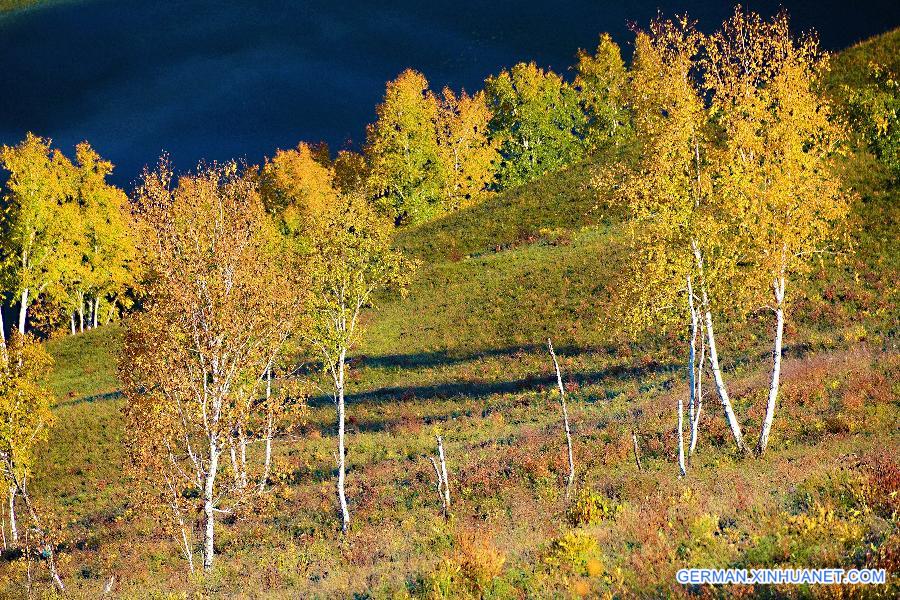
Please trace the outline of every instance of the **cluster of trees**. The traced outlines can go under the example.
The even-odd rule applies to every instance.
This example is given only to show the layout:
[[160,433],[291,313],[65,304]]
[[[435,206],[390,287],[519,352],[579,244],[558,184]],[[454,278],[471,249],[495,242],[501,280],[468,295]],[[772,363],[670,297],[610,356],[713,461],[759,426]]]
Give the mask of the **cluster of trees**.
[[192,572],[196,531],[202,531],[202,569],[213,567],[216,515],[230,515],[265,491],[271,463],[271,443],[278,428],[290,425],[292,411],[302,405],[302,390],[295,375],[298,360],[313,356],[329,380],[337,414],[336,493],[344,532],[351,522],[345,490],[345,381],[348,355],[360,333],[359,315],[377,289],[403,285],[412,264],[391,248],[393,227],[354,186],[341,191],[335,171],[315,148],[302,144],[294,151],[281,152],[261,169],[242,167],[235,163],[207,166],[176,179],[165,159],[154,172],[146,172],[134,198],[141,252],[148,274],[142,310],[128,320],[120,371],[126,398],[127,448],[138,494],[175,535]]
[[[629,329],[687,328],[690,442],[685,453],[683,397],[678,397],[679,468],[684,475],[698,441],[706,363],[738,450],[747,448],[719,361],[714,327],[730,315],[768,309],[774,318],[771,381],[756,451],[765,452],[776,412],[789,284],[829,242],[850,208],[834,163],[847,137],[820,89],[829,64],[813,37],[792,38],[784,14],[767,21],[738,9],[716,34],[702,36],[687,19],[659,20],[636,34],[634,63],[626,70],[617,46],[604,34],[595,53],[580,52],[573,83],[526,62],[487,80],[483,92],[434,94],[421,74],[408,70],[389,83],[363,154],[343,150],[333,159],[325,146],[305,144],[279,151],[259,168],[233,163],[205,165],[178,178],[166,160],[145,173],[132,199],[105,181],[113,168],[85,143],[78,145],[73,162],[36,135],[0,151],[0,162],[9,173],[0,223],[3,294],[20,305],[18,332],[0,339],[0,469],[10,489],[10,522],[15,539],[15,497],[21,497],[59,589],[51,543],[25,485],[34,444],[45,438],[52,419],[48,394],[35,383],[50,359],[25,332],[29,308],[38,305],[52,324],[65,320],[72,332],[110,320],[118,308],[138,297],[141,309],[128,319],[119,368],[126,400],[126,444],[136,493],[177,539],[190,569],[194,570],[195,538],[200,531],[203,570],[213,566],[216,519],[237,512],[267,490],[273,436],[291,424],[305,394],[297,364],[306,359],[321,369],[336,407],[336,500],[344,532],[351,521],[345,489],[345,394],[348,357],[360,333],[360,315],[380,289],[404,290],[416,265],[392,248],[394,225],[424,220],[471,203],[484,191],[517,185],[578,160],[605,145],[636,139],[643,147],[635,168],[601,175],[630,214],[631,268],[621,286],[621,322]],[[564,391],[550,340],[569,450],[569,488],[576,476]],[[450,504],[445,472],[438,472],[446,512]]]
[[368,128],[364,157],[355,163],[365,169],[366,193],[399,224],[420,222],[471,204],[484,192],[513,187],[579,161],[592,151],[609,144],[619,144],[629,136],[631,128],[627,101],[626,70],[619,48],[608,35],[602,35],[595,54],[579,51],[575,80],[570,83],[552,71],[541,69],[534,63],[521,63],[486,80],[484,90],[471,95],[446,88],[438,95],[431,91],[424,75],[409,69],[387,84],[384,100],[377,109],[377,121]]
[[76,146],[74,162],[52,147],[49,140],[29,134],[18,146],[0,148],[0,164],[9,174],[3,195],[4,210],[0,214],[0,299],[19,305],[18,330],[23,335],[26,331],[31,310],[33,320],[49,328],[65,323],[72,333],[96,326],[115,317],[119,308],[128,305],[139,265],[134,246],[128,199],[123,191],[107,183],[113,164],[101,158],[86,141]]
[[[713,325],[730,315],[767,311],[772,315],[773,344],[771,374],[765,413],[755,450],[761,454],[767,447],[776,410],[790,281],[824,251],[849,212],[850,201],[834,164],[846,142],[846,133],[820,89],[829,64],[813,36],[792,37],[786,15],[781,14],[768,21],[738,8],[718,32],[705,37],[687,19],[655,21],[648,31],[637,31],[633,66],[629,76],[636,136],[643,146],[639,165],[615,185],[630,217],[634,269],[621,288],[627,324],[634,328],[688,327],[690,455],[696,448],[702,401],[702,378],[705,358],[736,446],[742,453],[747,446],[719,362]],[[678,398],[679,468],[686,474],[683,428],[683,400]]]

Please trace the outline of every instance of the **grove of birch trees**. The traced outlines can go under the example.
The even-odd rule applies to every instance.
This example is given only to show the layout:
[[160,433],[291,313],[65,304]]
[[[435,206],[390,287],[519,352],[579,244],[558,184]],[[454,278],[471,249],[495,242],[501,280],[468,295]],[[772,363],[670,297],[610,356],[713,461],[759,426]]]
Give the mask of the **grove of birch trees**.
[[[0,322],[0,467],[8,490],[10,535],[17,542],[16,497],[24,508],[58,589],[65,588],[54,563],[53,544],[27,489],[33,446],[46,440],[53,420],[50,396],[37,382],[50,357],[27,331],[31,322],[43,333],[63,329],[72,334],[108,323],[129,308],[119,369],[125,398],[126,456],[135,499],[175,540],[190,571],[214,567],[217,519],[236,515],[267,490],[273,440],[304,404],[301,363],[317,371],[335,408],[335,511],[346,534],[352,521],[347,491],[347,371],[364,326],[360,316],[385,292],[405,292],[418,265],[393,247],[395,227],[420,223],[472,205],[487,194],[519,185],[591,157],[598,149],[635,142],[640,149],[636,165],[607,164],[596,180],[625,212],[630,259],[613,301],[617,327],[636,337],[648,332],[682,332],[688,386],[675,405],[678,467],[685,477],[698,444],[707,373],[738,453],[748,451],[747,434],[732,402],[715,333],[754,312],[771,315],[771,364],[764,419],[759,428],[755,452],[764,454],[775,428],[785,332],[795,284],[817,254],[841,251],[841,229],[852,199],[834,164],[847,144],[847,133],[822,88],[829,62],[813,35],[794,37],[784,13],[767,20],[738,8],[716,33],[704,36],[687,18],[659,19],[635,33],[634,58],[628,70],[612,38],[602,35],[595,53],[580,52],[572,82],[533,63],[521,63],[486,80],[484,91],[433,93],[424,75],[408,69],[388,84],[362,153],[343,149],[333,159],[325,146],[306,143],[277,152],[258,167],[227,161],[178,175],[165,159],[144,174],[131,198],[107,181],[113,167],[85,142],[76,147],[73,161],[43,138],[30,134],[19,145],[0,149],[0,162],[8,173],[0,216],[2,302],[18,308],[17,326],[8,340]],[[565,390],[553,344],[547,339],[559,389],[569,468],[566,495],[570,495],[577,474]],[[445,514],[451,502],[440,437],[441,471],[435,465]]]
[[[737,451],[747,450],[744,433],[729,396],[715,337],[716,326],[728,326],[726,315],[741,317],[764,309],[772,314],[772,359],[765,415],[755,449],[761,455],[767,447],[776,413],[790,278],[807,268],[815,254],[839,250],[841,226],[848,213],[850,197],[834,163],[846,145],[846,136],[821,88],[828,63],[814,36],[792,37],[785,13],[768,20],[740,9],[712,36],[701,35],[687,18],[653,21],[648,31],[638,31],[630,80],[635,134],[642,147],[639,165],[614,184],[629,217],[629,232],[633,250],[630,275],[620,295],[628,327],[688,329],[687,367],[690,432],[688,455],[696,451],[705,358]],[[677,398],[678,465],[683,476],[687,472],[683,431],[683,399]]]

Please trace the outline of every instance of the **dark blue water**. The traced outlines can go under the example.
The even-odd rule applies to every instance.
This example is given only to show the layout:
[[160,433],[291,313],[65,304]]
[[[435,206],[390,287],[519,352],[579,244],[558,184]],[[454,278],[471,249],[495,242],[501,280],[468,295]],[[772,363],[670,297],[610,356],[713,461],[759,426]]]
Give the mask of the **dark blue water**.
[[[89,0],[51,5],[0,18],[0,143],[15,143],[29,130],[51,138],[66,150],[84,138],[118,165],[115,180],[123,186],[133,182],[144,164],[153,164],[161,151],[167,150],[179,168],[191,168],[198,160],[243,157],[253,161],[303,140],[328,142],[334,149],[363,142],[365,125],[372,121],[386,81],[409,65],[424,72],[435,89],[445,85],[479,90],[484,77],[525,59],[562,71],[570,67],[577,47],[594,47],[599,32],[609,31],[620,44],[630,44],[629,21],[644,25],[662,8],[665,13],[687,10],[706,29],[714,28],[731,10],[728,2],[603,2],[599,1],[541,2],[498,0],[491,2],[408,0],[380,5],[359,0],[286,2],[270,0],[206,1]],[[900,24],[900,2],[784,1],[798,30],[816,27],[826,48],[837,49]],[[771,15],[779,2],[748,2],[751,7]]]

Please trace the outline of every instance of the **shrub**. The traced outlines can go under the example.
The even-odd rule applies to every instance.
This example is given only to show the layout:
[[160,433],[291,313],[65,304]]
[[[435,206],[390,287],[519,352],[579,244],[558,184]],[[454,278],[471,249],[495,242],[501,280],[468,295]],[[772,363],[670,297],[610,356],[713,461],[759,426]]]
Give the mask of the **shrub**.
[[604,520],[612,518],[619,512],[621,506],[612,502],[596,491],[582,491],[569,509],[567,516],[568,520],[572,526],[576,527],[597,524]]
[[599,546],[595,538],[581,531],[569,531],[562,536],[552,541],[544,560],[545,564],[571,572],[582,574],[587,573],[590,564],[591,570],[597,571],[602,570],[602,565],[598,567],[595,555]]

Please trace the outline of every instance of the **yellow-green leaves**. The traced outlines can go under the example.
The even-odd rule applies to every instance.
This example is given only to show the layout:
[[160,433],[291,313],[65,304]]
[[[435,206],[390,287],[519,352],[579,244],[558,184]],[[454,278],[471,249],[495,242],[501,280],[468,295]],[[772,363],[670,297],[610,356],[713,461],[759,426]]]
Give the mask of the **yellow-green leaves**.
[[630,216],[629,230],[634,252],[629,274],[620,289],[624,320],[629,328],[642,328],[651,324],[672,325],[683,322],[687,304],[681,297],[687,276],[697,271],[693,248],[698,244],[703,251],[710,243],[720,241],[710,235],[716,212],[710,192],[710,141],[707,133],[708,119],[700,89],[695,80],[695,62],[702,38],[686,20],[653,22],[648,32],[639,32],[636,37],[634,62],[629,82],[636,136],[642,146],[640,164],[624,179],[620,196]]
[[608,34],[604,33],[600,37],[598,46],[593,56],[582,49],[578,53],[578,62],[575,68],[576,76],[573,85],[577,92],[588,119],[587,132],[588,142],[593,150],[609,143],[617,145],[626,139],[630,132],[631,119],[627,107],[627,73],[620,49]]
[[712,106],[723,134],[723,164],[717,184],[718,193],[731,209],[733,243],[744,247],[747,264],[745,286],[755,285],[757,294],[770,298],[773,281],[805,267],[811,258],[834,233],[834,227],[846,217],[850,200],[831,162],[846,140],[846,133],[836,124],[829,104],[819,84],[828,67],[827,57],[819,51],[816,39],[810,35],[796,39],[790,34],[787,16],[783,13],[768,21],[739,10],[707,42],[706,86],[712,95]]
[[399,222],[413,222],[427,219],[441,212],[443,167],[435,129],[438,115],[438,102],[428,88],[428,83],[423,74],[407,69],[387,85],[383,102],[377,108],[378,121],[368,127],[366,152],[371,168],[369,186],[381,209]]
[[512,68],[486,80],[485,91],[489,108],[493,114],[491,125],[492,136],[499,141],[501,158],[497,174],[497,182],[500,187],[511,187],[535,179],[543,174],[571,164],[583,156],[585,148],[584,136],[587,119],[579,105],[577,92],[557,74],[540,68],[534,63],[519,63]]
[[333,203],[337,195],[332,168],[307,143],[300,143],[295,150],[277,151],[274,158],[266,162],[261,171],[260,184],[260,192],[266,208],[280,219],[287,232],[296,235],[302,234],[310,221],[314,219]]
[[74,168],[71,162],[57,150],[52,150],[49,141],[29,133],[18,146],[0,148],[0,163],[10,174],[4,196],[5,209],[2,214],[3,258],[7,283],[4,287],[17,296],[26,288],[33,298],[57,281],[81,259],[75,247],[79,241],[79,224],[77,206],[73,200]]
[[37,382],[52,364],[52,360],[40,344],[32,338],[13,331],[8,342],[5,356],[0,356],[0,456],[3,460],[3,468],[7,477],[15,477],[21,481],[28,473],[31,466],[35,446],[46,440],[53,421],[53,415],[50,409],[52,395]]
[[463,92],[458,95],[446,87],[440,96],[437,126],[437,139],[442,161],[444,178],[443,187],[445,196],[444,205],[445,210],[454,210],[472,205],[493,179],[498,157],[497,143],[488,138],[488,128],[492,115],[487,106],[483,91],[471,96]]
[[439,98],[429,89],[427,79],[418,72],[407,70],[388,83],[383,103],[378,108],[378,121],[369,127],[366,154],[369,161],[369,191],[379,207],[399,223],[412,223],[430,219],[443,213],[471,204],[493,179],[497,153],[496,144],[489,139],[488,126],[491,116],[483,92],[470,96],[464,92],[457,94],[446,87]]
[[313,271],[313,322],[312,341],[325,356],[327,362],[335,361],[341,350],[349,350],[358,338],[360,311],[371,303],[372,296],[377,290],[394,287],[404,292],[415,265],[392,248],[393,228],[390,222],[378,214],[365,198],[351,194],[342,196],[322,215],[313,238],[313,248],[309,257]]

